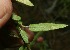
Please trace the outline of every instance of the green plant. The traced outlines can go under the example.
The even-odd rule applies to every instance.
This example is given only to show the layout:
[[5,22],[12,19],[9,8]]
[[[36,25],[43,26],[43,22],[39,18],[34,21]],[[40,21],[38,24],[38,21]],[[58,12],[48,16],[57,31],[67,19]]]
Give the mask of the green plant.
[[[58,29],[63,28],[69,25],[64,24],[60,24],[50,23],[43,23],[35,24],[31,24],[28,26],[23,25],[23,23],[20,16],[19,16],[14,13],[13,12],[12,18],[15,22],[16,23],[19,25],[15,27],[18,29],[21,36],[21,37],[25,43],[26,47],[21,46],[19,49],[20,50],[28,50],[26,49],[31,50],[30,47],[32,47],[34,44],[36,40],[41,34],[43,31],[48,31]],[[30,28],[28,29],[34,32],[38,32],[35,36],[32,42],[29,42],[28,38],[27,33],[24,29],[25,28]],[[15,0],[17,1],[25,4],[31,6],[35,6],[28,0]]]

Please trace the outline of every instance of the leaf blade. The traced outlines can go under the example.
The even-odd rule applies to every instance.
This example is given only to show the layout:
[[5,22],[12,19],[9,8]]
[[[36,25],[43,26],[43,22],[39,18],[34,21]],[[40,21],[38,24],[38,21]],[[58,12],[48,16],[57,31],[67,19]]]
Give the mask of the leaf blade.
[[13,12],[12,19],[17,21],[21,20],[21,17],[17,15],[14,13]]
[[23,30],[20,28],[20,34],[22,38],[25,42],[25,43],[29,43],[27,33]]
[[31,4],[31,1],[27,0],[15,0],[17,1],[25,4],[29,6],[34,6],[32,2]]
[[38,24],[30,24],[29,27],[31,28],[28,28],[32,31],[36,31],[34,32],[39,31],[46,31],[58,29],[63,28],[69,25],[64,24],[60,24],[50,23],[40,23]]

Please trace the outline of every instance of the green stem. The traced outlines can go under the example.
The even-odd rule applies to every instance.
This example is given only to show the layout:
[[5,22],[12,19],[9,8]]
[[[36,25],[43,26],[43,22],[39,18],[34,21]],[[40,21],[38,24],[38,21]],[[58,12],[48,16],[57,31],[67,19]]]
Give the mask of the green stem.
[[37,39],[43,32],[38,32],[35,36],[33,40],[30,44],[30,48],[31,47],[35,44],[35,42]]

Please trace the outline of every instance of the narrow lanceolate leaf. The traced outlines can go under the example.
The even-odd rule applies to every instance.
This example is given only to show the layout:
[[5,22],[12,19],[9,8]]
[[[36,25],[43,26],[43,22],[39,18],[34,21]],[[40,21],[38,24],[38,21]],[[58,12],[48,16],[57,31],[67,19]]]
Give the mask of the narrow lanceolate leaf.
[[24,43],[29,43],[27,33],[23,30],[20,28],[20,33],[22,37],[22,39],[26,42]]
[[32,31],[46,31],[53,30],[66,27],[67,26],[69,26],[65,24],[61,24],[49,23],[40,23],[38,24],[31,24],[29,25],[29,29]]
[[25,4],[29,6],[35,6],[30,2],[32,1],[26,0],[15,0],[17,1]]

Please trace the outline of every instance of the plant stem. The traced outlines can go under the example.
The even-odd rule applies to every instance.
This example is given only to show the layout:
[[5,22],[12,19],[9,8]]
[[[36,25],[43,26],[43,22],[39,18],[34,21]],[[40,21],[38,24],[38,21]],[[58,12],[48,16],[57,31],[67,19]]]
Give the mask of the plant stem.
[[33,40],[30,44],[30,48],[31,47],[35,44],[35,42],[37,39],[43,32],[41,31],[42,32],[38,32],[35,36]]

